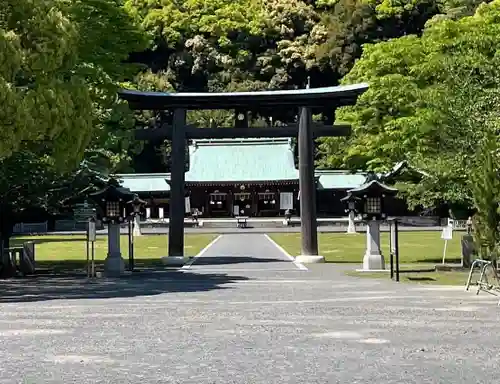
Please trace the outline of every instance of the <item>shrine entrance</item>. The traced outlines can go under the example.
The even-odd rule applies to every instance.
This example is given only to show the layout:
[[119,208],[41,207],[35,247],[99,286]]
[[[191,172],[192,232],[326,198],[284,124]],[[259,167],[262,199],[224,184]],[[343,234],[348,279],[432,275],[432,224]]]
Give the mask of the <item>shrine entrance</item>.
[[[302,254],[297,259],[303,262],[319,262],[324,260],[318,253],[316,206],[316,189],[314,173],[314,138],[326,136],[346,136],[350,134],[350,125],[334,125],[335,111],[338,107],[355,104],[358,97],[369,88],[366,84],[352,85],[294,90],[222,93],[176,93],[146,92],[131,90],[121,90],[118,95],[129,103],[130,109],[156,111],[157,123],[155,128],[138,129],[135,136],[137,140],[171,139],[170,221],[168,251],[170,264],[184,264],[184,238],[186,150],[186,139],[229,139],[298,137],[298,143],[300,203]],[[211,195],[209,204],[228,213],[244,210],[276,204],[276,199],[272,197],[270,192],[262,191],[253,196],[245,191],[239,191],[232,198],[231,206],[227,195]],[[201,128],[186,124],[186,110],[211,110],[234,110],[234,127],[221,129],[217,127]],[[250,116],[264,117],[269,124],[265,127],[250,127],[249,122]],[[313,122],[312,114],[321,115],[321,122]],[[281,122],[279,126],[272,122]]]

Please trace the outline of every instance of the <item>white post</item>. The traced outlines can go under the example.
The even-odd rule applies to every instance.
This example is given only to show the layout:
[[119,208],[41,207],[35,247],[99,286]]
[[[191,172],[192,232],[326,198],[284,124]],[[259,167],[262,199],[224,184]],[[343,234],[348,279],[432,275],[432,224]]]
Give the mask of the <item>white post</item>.
[[390,241],[391,247],[390,252],[394,255],[395,255],[396,249],[396,237],[395,222],[393,222],[391,226],[390,224]]
[[159,219],[162,220],[164,219],[164,209],[163,207],[159,207]]
[[104,265],[105,274],[108,276],[120,276],[124,272],[125,266],[124,261],[121,255],[120,244],[120,224],[116,223],[109,223],[108,226],[108,253]]
[[444,265],[445,263],[447,250],[447,246],[448,240],[445,240],[443,252],[442,264]]
[[370,220],[367,224],[366,239],[367,237],[366,249],[365,254],[363,260],[363,270],[385,270],[385,261],[380,248],[380,222],[377,220]]
[[348,226],[347,233],[350,234],[355,234],[357,233],[355,225],[355,212],[351,210],[348,215]]
[[150,219],[151,217],[151,208],[146,208],[146,219]]
[[133,236],[135,237],[142,236],[142,232],[140,226],[140,215],[138,214],[136,214],[134,218],[133,225]]

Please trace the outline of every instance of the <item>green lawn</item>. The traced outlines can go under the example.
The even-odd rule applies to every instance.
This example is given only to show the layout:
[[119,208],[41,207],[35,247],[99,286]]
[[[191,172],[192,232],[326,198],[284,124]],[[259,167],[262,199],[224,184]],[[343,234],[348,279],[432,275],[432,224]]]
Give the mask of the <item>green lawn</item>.
[[[15,246],[26,241],[34,241],[36,244],[36,261],[38,266],[55,269],[77,269],[86,266],[86,245],[85,236],[81,235],[72,235],[60,236],[50,235],[48,236],[27,236],[14,238],[11,242],[11,246]],[[144,235],[135,238],[134,245],[134,258],[138,267],[145,266],[161,266],[160,256],[168,256],[168,235]],[[207,234],[187,234],[185,237],[185,245],[184,250],[186,256],[195,256],[214,239],[217,235]],[[106,257],[107,251],[107,236],[103,235],[98,236],[95,245],[95,257],[99,266]],[[121,249],[123,258],[128,261],[128,235],[121,235]]]
[[[442,232],[436,231],[406,231],[399,233],[399,247],[400,263],[404,264],[419,263],[440,263],[442,259],[444,242],[440,237]],[[340,263],[362,263],[366,245],[366,233],[353,234],[339,233],[318,233],[319,253],[323,256],[327,262]],[[296,256],[300,254],[301,244],[300,233],[276,233],[268,235],[287,251],[290,255]],[[453,240],[448,241],[447,256],[447,262],[451,263],[460,262],[461,248],[460,240],[461,236],[461,232],[455,232],[453,236]],[[385,232],[381,234],[381,244],[383,253],[386,258],[386,262],[389,262],[389,234]]]

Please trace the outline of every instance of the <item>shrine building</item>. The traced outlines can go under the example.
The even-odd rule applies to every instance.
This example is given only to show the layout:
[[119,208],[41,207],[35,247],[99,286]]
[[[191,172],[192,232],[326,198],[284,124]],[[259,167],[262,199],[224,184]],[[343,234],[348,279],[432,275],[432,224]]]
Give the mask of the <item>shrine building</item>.
[[[186,215],[197,211],[200,217],[232,217],[236,216],[267,217],[283,216],[286,210],[291,209],[295,215],[300,215],[299,192],[299,173],[295,163],[295,158],[291,139],[276,138],[262,139],[214,139],[192,140],[189,147],[189,157],[187,170],[185,175],[186,197]],[[345,216],[345,205],[339,200],[346,196],[347,190],[356,188],[365,182],[367,174],[362,172],[354,173],[342,170],[315,170],[315,177],[317,196],[317,216],[330,217]],[[170,173],[142,174],[120,174],[115,176],[120,182],[122,186],[137,194],[147,202],[144,214],[151,219],[169,217]]]

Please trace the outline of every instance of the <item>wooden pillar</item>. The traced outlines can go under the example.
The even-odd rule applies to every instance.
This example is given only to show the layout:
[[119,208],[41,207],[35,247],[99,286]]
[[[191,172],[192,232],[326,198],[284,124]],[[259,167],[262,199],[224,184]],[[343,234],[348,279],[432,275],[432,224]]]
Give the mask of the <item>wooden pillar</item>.
[[171,188],[169,236],[168,251],[170,256],[184,256],[184,225],[185,203],[185,159],[186,153],[185,142],[186,138],[185,134],[186,114],[186,109],[177,109],[174,111],[171,149]]
[[312,126],[312,117],[310,109],[305,107],[301,107],[300,115],[298,141],[299,173],[300,205],[301,227],[301,240],[302,250],[301,255],[308,256],[314,256],[318,255],[317,225],[316,198],[316,192],[314,174],[314,145],[311,124]]

